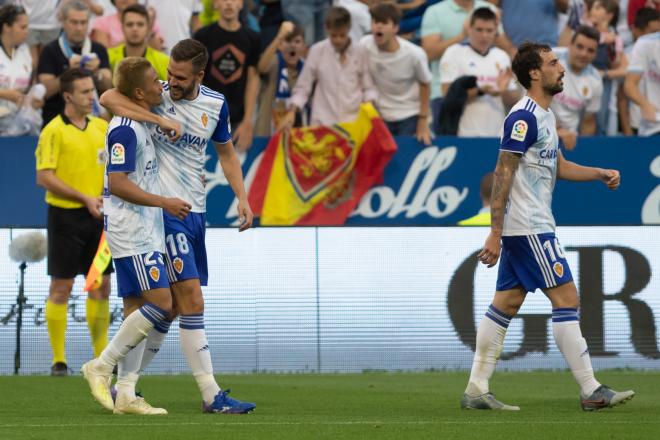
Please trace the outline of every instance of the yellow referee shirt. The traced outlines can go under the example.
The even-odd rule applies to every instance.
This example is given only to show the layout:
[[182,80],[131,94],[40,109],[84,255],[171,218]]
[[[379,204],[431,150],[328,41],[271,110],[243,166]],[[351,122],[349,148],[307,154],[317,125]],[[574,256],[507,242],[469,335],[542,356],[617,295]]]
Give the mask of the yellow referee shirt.
[[[68,185],[84,194],[92,196],[101,196],[103,189],[103,185],[105,162],[105,139],[108,123],[100,118],[89,116],[84,131],[73,125],[64,114],[60,114],[46,125],[41,132],[37,148],[35,152],[37,170],[51,169],[55,170],[55,175]],[[70,209],[84,207],[83,203],[60,197],[47,190],[45,199],[47,203],[53,206]]]
[[[159,79],[165,81],[167,80],[167,68],[169,61],[169,56],[162,52],[155,50],[148,46],[143,56],[152,66],[156,72]],[[107,50],[108,54],[110,67],[113,73],[113,75],[121,61],[126,58],[125,51],[125,44],[123,43]]]

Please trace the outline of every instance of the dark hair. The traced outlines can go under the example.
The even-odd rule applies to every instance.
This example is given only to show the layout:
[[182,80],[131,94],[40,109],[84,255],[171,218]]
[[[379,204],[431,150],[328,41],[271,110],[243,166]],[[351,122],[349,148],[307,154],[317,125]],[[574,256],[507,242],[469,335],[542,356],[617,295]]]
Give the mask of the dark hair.
[[209,56],[207,49],[201,42],[190,38],[188,39],[180,40],[172,49],[170,55],[173,60],[179,62],[189,61],[192,63],[194,72],[199,72],[205,69],[208,62]]
[[150,18],[147,8],[140,4],[133,4],[124,9],[121,15],[121,22],[123,22],[127,13],[134,13],[142,16],[146,19],[147,23],[150,23]]
[[61,93],[72,93],[74,88],[73,83],[77,80],[87,78],[92,78],[92,74],[88,71],[84,70],[80,68],[71,68],[62,73],[63,74],[59,77],[60,83],[60,87]]
[[609,23],[610,26],[616,27],[620,11],[618,0],[592,0],[591,4],[588,8],[589,12],[593,6],[596,2],[600,3],[603,8],[609,13],[613,14],[612,18]]
[[324,24],[326,28],[331,29],[350,28],[351,24],[351,16],[348,10],[343,7],[332,7],[328,9],[325,17]]
[[370,8],[371,17],[374,22],[381,23],[386,23],[391,20],[395,26],[399,26],[401,19],[401,13],[397,7],[394,3],[387,2],[385,3],[380,3],[376,4]]
[[530,71],[533,70],[540,69],[543,63],[541,52],[550,52],[551,50],[550,45],[542,44],[527,41],[518,47],[518,51],[512,62],[512,70],[516,76],[518,81],[525,89],[529,89],[531,86],[531,80]]
[[303,28],[297,24],[294,23],[294,27],[292,31],[284,37],[284,40],[288,42],[292,41],[295,37],[301,36],[304,40],[304,28]]
[[494,11],[488,7],[481,7],[474,10],[471,15],[470,20],[470,26],[474,25],[474,24],[477,19],[485,21],[492,21],[497,22],[498,18]]
[[480,195],[482,199],[489,200],[491,199],[492,189],[494,181],[494,172],[489,172],[483,176],[480,182]]
[[580,25],[574,32],[570,43],[574,43],[578,36],[578,35],[582,35],[589,39],[595,40],[598,44],[600,40],[600,32],[595,28],[590,26],[584,25]]
[[640,30],[645,30],[648,26],[650,22],[660,20],[660,13],[657,9],[648,7],[644,7],[639,9],[636,13],[634,19],[634,27]]
[[12,4],[8,4],[0,7],[0,34],[4,26],[5,25],[12,26],[20,15],[27,14],[23,7]]

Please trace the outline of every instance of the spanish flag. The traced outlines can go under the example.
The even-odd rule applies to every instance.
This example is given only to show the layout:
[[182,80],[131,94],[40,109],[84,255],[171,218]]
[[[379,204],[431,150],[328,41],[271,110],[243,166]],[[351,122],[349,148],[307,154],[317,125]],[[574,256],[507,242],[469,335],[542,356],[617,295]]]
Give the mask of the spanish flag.
[[249,202],[255,214],[260,216],[260,225],[341,225],[371,186],[382,180],[382,172],[397,148],[393,138],[372,104],[362,104],[356,120],[331,126],[306,127],[278,133],[269,141],[249,192]]

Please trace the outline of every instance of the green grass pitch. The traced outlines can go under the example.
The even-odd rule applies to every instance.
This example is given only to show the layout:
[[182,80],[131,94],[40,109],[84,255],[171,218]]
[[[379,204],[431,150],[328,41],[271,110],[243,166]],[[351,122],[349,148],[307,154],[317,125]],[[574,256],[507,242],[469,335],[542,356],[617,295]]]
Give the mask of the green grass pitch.
[[607,371],[597,374],[601,381],[617,389],[632,388],[638,395],[628,404],[594,413],[584,413],[579,406],[577,388],[569,372],[496,373],[491,388],[503,401],[521,406],[521,412],[460,411],[459,402],[468,374],[463,372],[333,374],[315,375],[273,375],[267,374],[218,376],[221,386],[232,387],[236,398],[257,402],[257,410],[248,416],[201,414],[197,388],[191,376],[144,376],[138,386],[152,404],[168,408],[170,415],[149,417],[110,414],[93,401],[81,376],[57,378],[35,376],[19,377],[0,376],[0,439],[122,440],[283,439],[291,440],[328,438],[341,439],[553,439],[568,440],[591,439],[660,439],[660,372]]

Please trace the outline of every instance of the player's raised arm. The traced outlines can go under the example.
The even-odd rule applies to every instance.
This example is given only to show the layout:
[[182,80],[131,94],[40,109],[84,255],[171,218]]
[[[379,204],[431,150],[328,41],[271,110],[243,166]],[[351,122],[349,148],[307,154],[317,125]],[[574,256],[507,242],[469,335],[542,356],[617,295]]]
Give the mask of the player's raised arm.
[[583,166],[567,160],[563,156],[560,150],[558,156],[558,165],[557,176],[559,179],[573,181],[590,181],[599,180],[605,183],[610,189],[615,190],[617,189],[620,183],[620,175],[618,170]]
[[173,142],[179,139],[182,133],[181,124],[175,121],[160,116],[135,103],[114,88],[108,90],[101,95],[100,100],[100,104],[104,106],[112,114],[124,117],[137,121],[150,123],[158,125],[166,133],[170,133],[169,137]]

